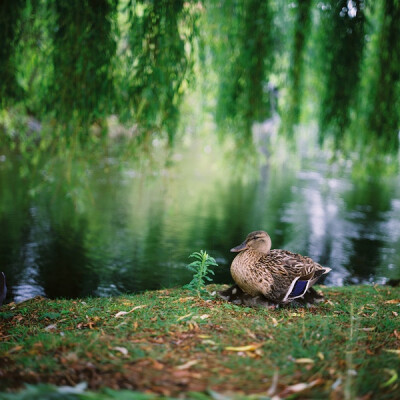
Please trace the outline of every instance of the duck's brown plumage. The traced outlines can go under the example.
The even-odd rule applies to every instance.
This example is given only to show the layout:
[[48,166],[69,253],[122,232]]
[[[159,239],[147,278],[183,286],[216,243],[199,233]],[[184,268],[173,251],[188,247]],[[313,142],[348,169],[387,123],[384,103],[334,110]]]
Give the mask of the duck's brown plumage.
[[271,241],[267,233],[262,231],[258,231],[250,233],[245,242],[231,250],[240,252],[232,262],[231,269],[231,273],[234,280],[243,291],[253,296],[262,295],[274,302],[282,302],[292,283],[297,278],[310,282],[309,286],[315,283],[320,276],[330,271],[330,269],[326,268],[315,262],[311,258],[285,250],[276,249],[270,251]]

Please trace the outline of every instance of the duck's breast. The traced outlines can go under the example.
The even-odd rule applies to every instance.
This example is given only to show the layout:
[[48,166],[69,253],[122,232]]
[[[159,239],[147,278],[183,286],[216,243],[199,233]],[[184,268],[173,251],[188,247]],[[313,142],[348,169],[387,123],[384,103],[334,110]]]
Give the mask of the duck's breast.
[[261,262],[259,253],[252,252],[251,249],[238,254],[233,261],[231,267],[231,274],[234,280],[242,290],[251,295],[265,294],[269,289],[272,282],[272,278],[267,267]]

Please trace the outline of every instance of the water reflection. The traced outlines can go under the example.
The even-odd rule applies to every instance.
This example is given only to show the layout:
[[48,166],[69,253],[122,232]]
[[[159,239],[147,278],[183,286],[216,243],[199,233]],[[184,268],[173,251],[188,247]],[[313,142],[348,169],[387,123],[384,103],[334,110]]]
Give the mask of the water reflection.
[[[0,249],[1,265],[8,278],[10,297],[18,301],[37,295],[56,297],[104,296],[181,285],[190,281],[190,273],[184,267],[191,252],[206,249],[216,258],[220,266],[216,271],[216,282],[231,282],[229,267],[232,257],[228,250],[249,232],[260,228],[269,231],[275,248],[283,248],[309,255],[319,262],[333,269],[324,283],[334,285],[364,282],[382,281],[400,276],[400,198],[398,176],[359,180],[352,179],[350,171],[335,169],[322,159],[295,163],[272,163],[263,167],[261,173],[234,174],[235,165],[226,166],[216,151],[182,154],[170,168],[143,167],[139,162],[126,163],[120,168],[109,168],[115,161],[111,159],[90,164],[74,162],[25,174],[20,173],[21,161],[9,157],[0,164]],[[69,181],[65,181],[65,168],[69,168]]]

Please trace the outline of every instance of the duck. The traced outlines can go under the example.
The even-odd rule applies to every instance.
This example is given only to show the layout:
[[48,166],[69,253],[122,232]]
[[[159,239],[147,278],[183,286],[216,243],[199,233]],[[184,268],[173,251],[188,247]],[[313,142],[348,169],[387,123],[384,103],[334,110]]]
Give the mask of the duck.
[[249,233],[244,242],[229,251],[238,253],[232,262],[230,270],[233,279],[239,288],[245,293],[253,297],[261,296],[271,303],[278,304],[286,304],[291,302],[296,299],[303,298],[308,291],[315,291],[311,287],[324,275],[330,272],[331,268],[322,266],[314,261],[309,257],[281,249],[271,249],[272,245],[271,239],[267,232],[260,230]]

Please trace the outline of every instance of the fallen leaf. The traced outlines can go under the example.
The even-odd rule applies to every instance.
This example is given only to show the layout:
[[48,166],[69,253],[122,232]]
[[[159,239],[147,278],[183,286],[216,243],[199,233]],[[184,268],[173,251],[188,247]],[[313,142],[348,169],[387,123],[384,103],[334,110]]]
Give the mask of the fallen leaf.
[[372,331],[373,331],[377,328],[375,327],[364,327],[366,328],[362,328],[362,330],[367,332]]
[[70,362],[77,362],[79,359],[78,354],[74,352],[70,352],[65,355],[65,359]]
[[400,303],[400,299],[390,299],[392,300],[388,300],[383,303],[387,304],[395,304]]
[[117,314],[113,317],[118,318],[125,315],[130,313],[138,309],[146,307],[148,305],[139,305],[134,307],[129,311],[121,311],[117,313]]
[[204,314],[200,316],[200,319],[203,320],[209,318],[209,315],[208,314]]
[[176,300],[172,301],[175,303],[176,302],[182,302],[180,303],[186,302],[190,300],[192,300],[196,298],[192,296],[190,296],[188,297],[180,298]]
[[[75,394],[75,395],[84,394],[87,388],[88,384],[86,382],[82,382],[74,386],[60,386],[57,388],[57,392],[65,395],[65,397],[65,398],[76,397],[74,396],[68,396]],[[54,396],[57,397],[64,397],[64,396]]]
[[111,349],[121,352],[122,354],[126,356],[127,354],[128,356],[128,351],[127,349],[123,347],[116,346]]
[[342,384],[342,380],[343,379],[339,378],[332,384],[331,389],[333,391],[334,391]]
[[180,321],[191,316],[193,313],[188,313],[190,314],[187,314],[178,318],[177,321]]
[[263,343],[259,343],[257,344],[252,344],[244,346],[233,347],[231,346],[225,347],[225,350],[231,351],[242,352],[249,351],[253,351],[263,346]]
[[400,355],[400,349],[384,349],[384,351],[391,353],[397,354]]
[[351,376],[357,376],[358,373],[357,372],[355,369],[348,369],[347,372],[348,375]]
[[389,379],[389,380],[382,384],[381,385],[382,388],[385,387],[389,386],[395,382],[398,378],[398,375],[396,370],[392,369],[385,369],[383,370],[392,376]]
[[317,355],[320,359],[320,360],[324,360],[324,354],[322,352],[318,352]]
[[398,317],[398,313],[394,311],[392,311],[392,314],[396,317]]
[[273,317],[271,317],[272,322],[274,327],[276,327],[278,325],[278,321]]
[[192,366],[198,363],[200,361],[198,360],[191,360],[189,361],[184,364],[177,366],[176,369],[181,370],[189,369]]
[[16,346],[9,350],[8,353],[9,354],[20,351],[22,348],[23,350],[23,346],[19,345],[17,346]]
[[152,367],[157,370],[162,370],[164,367],[165,366],[161,363],[154,359],[151,360],[152,364]]
[[48,331],[55,330],[57,328],[57,324],[51,324],[47,326],[44,328],[47,332]]
[[202,344],[206,345],[210,345],[215,346],[216,344],[213,340],[207,339],[209,340],[205,339],[207,340],[202,340]]
[[396,330],[394,330],[394,334],[398,340],[399,338],[400,340],[400,333]]
[[279,397],[281,398],[286,397],[290,394],[295,393],[299,393],[322,383],[324,381],[321,379],[317,379],[308,383],[301,383],[293,385],[286,387],[283,391],[279,393]]
[[267,392],[267,396],[271,396],[270,397],[274,395],[277,389],[279,380],[279,374],[278,370],[275,370],[272,380],[271,386]]
[[309,358],[298,358],[300,359],[295,359],[295,363],[300,364],[307,364],[314,363],[314,360]]

